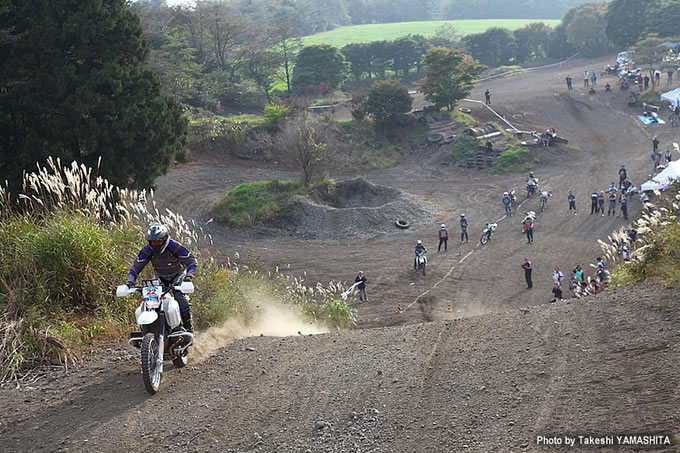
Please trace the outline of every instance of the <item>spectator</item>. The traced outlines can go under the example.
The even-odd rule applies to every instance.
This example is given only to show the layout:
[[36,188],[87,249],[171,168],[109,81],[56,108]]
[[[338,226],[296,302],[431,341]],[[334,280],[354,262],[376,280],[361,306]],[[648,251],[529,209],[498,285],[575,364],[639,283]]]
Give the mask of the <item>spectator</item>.
[[609,202],[608,207],[608,217],[611,213],[611,215],[615,215],[616,203],[616,193],[614,192],[609,192],[608,198]]
[[608,188],[607,193],[617,193],[617,185],[612,180],[612,182]]
[[606,264],[603,258],[599,257],[598,256],[596,267],[599,272],[600,269],[604,269],[606,268]]
[[672,153],[670,149],[668,149],[665,153],[665,159],[667,164],[669,164],[672,160]]
[[532,217],[527,216],[524,221],[524,225],[525,231],[527,238],[527,243],[532,243],[533,241],[533,222],[534,222]]
[[638,74],[636,81],[637,81],[638,87],[640,92],[644,91],[643,90],[643,78],[641,74]]
[[527,289],[531,289],[533,285],[532,284],[532,263],[530,262],[528,257],[527,257],[522,265],[523,270],[524,268],[525,274],[525,278],[527,285]]
[[599,195],[598,196],[598,210],[601,214],[601,216],[604,216],[604,208],[605,198],[604,191],[601,191]]
[[603,291],[603,289],[601,285],[595,280],[591,280],[590,285],[590,293],[592,294],[596,294]]
[[673,70],[671,69],[670,68],[667,72],[667,85],[671,85],[672,84]]
[[596,86],[596,82],[597,78],[596,73],[593,71],[590,78],[591,80],[591,86],[594,88]]
[[628,214],[627,209],[628,199],[625,193],[621,195],[620,202],[621,211],[625,220],[628,220]]
[[654,168],[656,168],[660,165],[662,156],[661,152],[657,150],[655,150],[651,155],[651,159],[653,163]]
[[645,76],[643,80],[644,80],[644,88],[646,91],[649,87],[649,85],[650,77],[646,75]]
[[465,216],[465,214],[461,214],[460,218],[461,236],[461,243],[463,242],[463,238],[465,238],[465,242],[469,242],[467,228],[468,230],[468,221]]
[[674,111],[669,118],[671,125],[672,128],[677,128],[680,122],[680,115],[678,115],[678,113]]
[[491,105],[491,93],[489,89],[487,89],[484,94],[485,94],[485,99],[486,105]]
[[623,187],[623,183],[627,178],[627,173],[624,165],[621,165],[621,167],[618,172],[619,176],[619,186],[622,187]]
[[555,267],[552,276],[554,284],[558,285],[561,288],[562,283],[565,277],[564,274],[560,271],[559,267]]
[[569,205],[569,211],[570,215],[572,210],[573,210],[573,214],[576,215],[576,206],[575,204],[576,198],[572,191],[569,191],[568,199]]
[[591,216],[593,213],[597,214],[598,210],[597,208],[598,194],[595,190],[591,194]]
[[577,265],[574,270],[574,278],[580,282],[583,282],[584,280],[583,271],[580,265]]
[[573,89],[572,82],[572,78],[568,75],[566,78],[566,82],[568,90],[571,91]]
[[552,290],[554,297],[551,301],[551,302],[555,302],[561,300],[563,296],[561,288],[558,284],[555,283]]
[[359,291],[359,293],[360,303],[364,301],[368,302],[368,301],[365,284],[367,280],[365,276],[364,275],[363,271],[360,270],[356,278],[355,279],[355,283],[359,283],[357,287]]
[[586,71],[584,73],[584,87],[588,87],[589,85],[589,73],[590,72]]
[[622,252],[623,260],[626,261],[630,261],[630,246],[625,242],[623,242],[622,248]]
[[509,194],[508,192],[504,192],[503,198],[502,199],[502,203],[503,203],[506,215],[511,216],[512,216],[512,199]]
[[653,151],[657,151],[660,143],[657,136],[655,135],[652,140],[653,147]]
[[445,250],[446,253],[447,249],[447,245],[449,236],[448,229],[447,229],[445,224],[441,224],[440,229],[438,232],[439,243],[438,247],[438,251],[439,253],[441,249],[441,245],[444,244]]
[[660,70],[656,69],[654,73],[655,84],[659,84],[660,82],[661,73]]

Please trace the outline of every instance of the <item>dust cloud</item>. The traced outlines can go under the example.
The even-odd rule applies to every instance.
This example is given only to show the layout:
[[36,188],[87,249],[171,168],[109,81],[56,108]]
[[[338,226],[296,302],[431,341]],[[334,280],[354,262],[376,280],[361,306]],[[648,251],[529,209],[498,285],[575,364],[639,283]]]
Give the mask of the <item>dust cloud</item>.
[[228,320],[220,326],[216,326],[197,333],[190,360],[194,363],[204,360],[220,348],[240,339],[256,336],[276,336],[281,337],[285,336],[317,334],[329,332],[329,329],[317,323],[312,323],[304,320],[300,314],[296,312],[295,307],[282,304],[268,296],[259,294],[249,296],[249,302],[254,308],[255,313],[253,319],[246,323],[240,320]]

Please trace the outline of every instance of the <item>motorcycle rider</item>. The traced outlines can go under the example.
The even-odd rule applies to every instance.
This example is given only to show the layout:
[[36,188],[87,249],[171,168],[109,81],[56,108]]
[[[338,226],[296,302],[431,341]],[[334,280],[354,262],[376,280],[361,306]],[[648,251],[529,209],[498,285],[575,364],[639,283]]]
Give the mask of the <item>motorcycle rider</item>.
[[465,238],[465,242],[469,242],[467,228],[468,230],[468,221],[465,216],[465,214],[461,214],[460,218],[461,236],[461,243],[463,242],[463,238]]
[[542,191],[539,196],[539,202],[542,203],[543,203],[544,207],[547,207],[548,196],[549,198],[550,194],[546,191]]
[[440,252],[442,243],[443,243],[445,248],[445,253],[447,250],[447,245],[449,234],[445,224],[441,224],[440,230],[438,232],[438,237],[439,241],[438,252]]
[[[177,276],[186,270],[184,281],[191,282],[197,270],[197,259],[181,243],[170,239],[167,227],[159,223],[155,223],[150,225],[145,235],[148,244],[144,246],[131,266],[127,280],[127,287],[134,287],[137,278],[148,263],[152,263],[155,276],[161,280],[164,286],[172,285]],[[174,296],[180,307],[181,318],[184,327],[188,332],[193,332],[191,311],[191,305],[187,296],[179,291],[175,290]]]
[[504,192],[502,200],[505,209],[505,213],[509,216],[512,216],[512,200],[508,192]]
[[423,255],[428,252],[427,251],[421,240],[417,240],[417,242],[415,248],[414,268],[414,272],[417,271],[417,259],[419,254],[423,254]]
[[537,191],[538,187],[538,179],[534,176],[533,172],[530,172],[529,176],[527,179],[527,196],[530,196],[531,193],[535,193]]

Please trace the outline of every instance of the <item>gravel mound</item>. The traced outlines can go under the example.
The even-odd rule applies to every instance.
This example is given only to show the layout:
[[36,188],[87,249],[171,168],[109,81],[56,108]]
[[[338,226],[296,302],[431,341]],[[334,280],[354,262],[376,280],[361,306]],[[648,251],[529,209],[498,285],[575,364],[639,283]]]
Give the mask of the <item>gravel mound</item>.
[[403,220],[412,225],[432,224],[439,209],[432,203],[421,200],[401,190],[374,184],[362,178],[357,178],[337,183],[330,193],[319,189],[307,195],[295,197],[293,201],[295,222],[293,227],[294,235],[312,239],[321,239],[351,237],[371,237],[379,234],[403,231],[395,225],[395,220]]

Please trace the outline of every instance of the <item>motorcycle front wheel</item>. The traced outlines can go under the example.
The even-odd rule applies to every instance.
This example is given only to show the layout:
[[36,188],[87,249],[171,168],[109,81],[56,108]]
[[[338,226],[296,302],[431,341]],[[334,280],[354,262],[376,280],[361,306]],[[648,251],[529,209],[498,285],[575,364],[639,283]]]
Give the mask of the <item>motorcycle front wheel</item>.
[[425,262],[422,266],[422,273],[424,277],[426,274],[426,265]]
[[161,376],[160,370],[157,367],[157,360],[159,352],[158,342],[152,332],[148,332],[143,338],[141,349],[141,368],[144,384],[147,391],[152,395],[156,394],[160,386]]
[[480,243],[483,245],[485,245],[489,240],[489,235],[488,233],[484,233],[480,239]]

